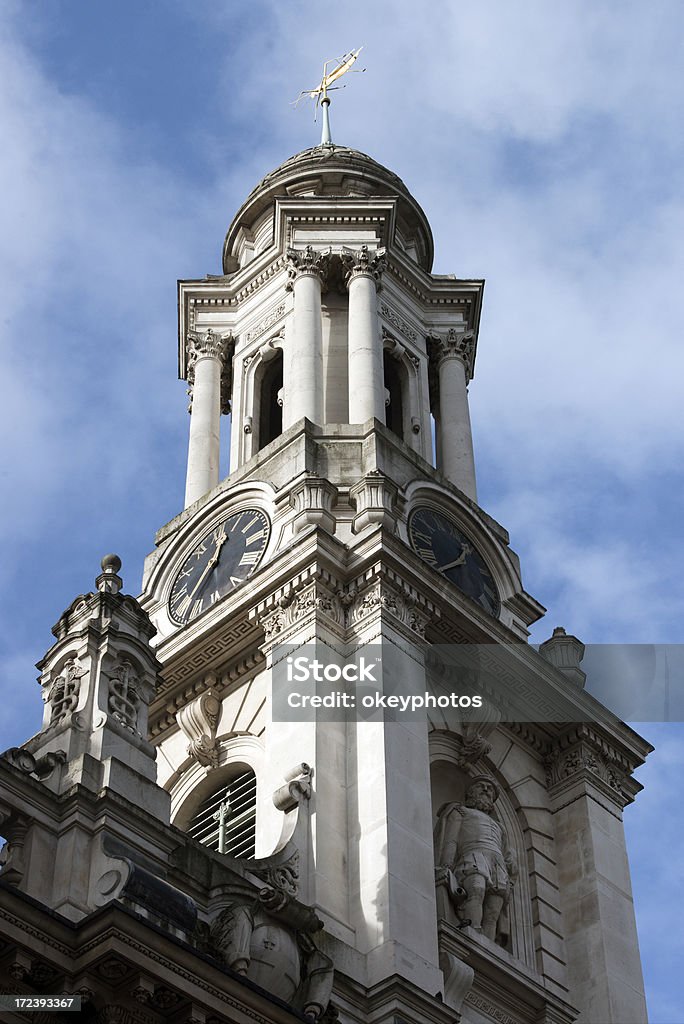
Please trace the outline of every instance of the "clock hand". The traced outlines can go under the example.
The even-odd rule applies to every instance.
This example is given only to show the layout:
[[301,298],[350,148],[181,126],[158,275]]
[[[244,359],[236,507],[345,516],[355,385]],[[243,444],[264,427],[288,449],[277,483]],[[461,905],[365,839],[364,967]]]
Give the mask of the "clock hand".
[[444,572],[450,569],[464,564],[467,556],[472,550],[469,545],[465,544],[464,543],[460,556],[456,559],[444,565],[436,567],[439,572]]
[[220,534],[215,538],[216,544],[215,551],[208,561],[203,571],[194,587],[189,595],[192,600],[210,573],[218,562],[221,550],[227,539],[225,530],[222,530]]

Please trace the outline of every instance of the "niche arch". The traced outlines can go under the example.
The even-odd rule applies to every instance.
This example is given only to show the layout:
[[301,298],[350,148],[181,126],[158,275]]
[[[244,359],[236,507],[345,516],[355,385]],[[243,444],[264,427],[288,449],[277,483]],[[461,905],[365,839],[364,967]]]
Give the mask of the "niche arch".
[[505,830],[509,844],[516,857],[519,872],[509,905],[510,933],[505,949],[512,956],[537,971],[532,914],[532,906],[525,837],[527,826],[520,808],[506,781],[484,757],[464,764],[462,740],[458,734],[445,730],[432,730],[429,737],[431,791],[433,822],[433,830],[437,821],[437,812],[445,802],[464,802],[465,792],[471,779],[477,776],[487,776],[496,783],[500,791],[495,807],[496,818]]

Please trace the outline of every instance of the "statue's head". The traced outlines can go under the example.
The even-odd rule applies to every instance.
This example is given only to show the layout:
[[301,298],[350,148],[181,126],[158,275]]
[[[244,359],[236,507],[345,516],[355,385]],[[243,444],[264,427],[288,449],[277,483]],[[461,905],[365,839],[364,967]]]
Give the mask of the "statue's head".
[[472,780],[466,791],[465,798],[465,803],[467,807],[477,809],[490,814],[493,809],[496,801],[499,795],[499,788],[495,782],[485,776],[479,776]]

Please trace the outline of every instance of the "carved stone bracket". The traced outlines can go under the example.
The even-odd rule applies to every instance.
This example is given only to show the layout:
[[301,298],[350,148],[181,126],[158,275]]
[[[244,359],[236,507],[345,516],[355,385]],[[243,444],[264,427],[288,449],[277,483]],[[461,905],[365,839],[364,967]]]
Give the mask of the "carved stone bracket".
[[28,751],[17,747],[8,749],[3,756],[16,767],[27,774],[33,775],[40,781],[46,781],[53,773],[57,767],[66,763],[67,759],[65,751],[59,750],[49,752],[37,759]]
[[281,893],[293,898],[297,896],[299,891],[300,863],[299,851],[295,849],[286,859],[275,857],[266,859],[273,862],[261,865],[257,862],[252,861],[249,865],[250,872],[269,886]]
[[633,801],[635,795],[643,787],[630,776],[634,765],[590,725],[580,724],[573,727],[556,742],[545,758],[547,784],[551,793],[560,791],[570,783],[584,779],[596,783],[622,807]]
[[296,534],[310,526],[319,526],[327,532],[331,534],[335,533],[336,523],[332,510],[337,500],[338,492],[336,487],[328,481],[312,473],[307,473],[301,481],[295,485],[290,494],[290,501],[296,512],[293,523],[293,529]]
[[456,764],[460,767],[466,767],[474,765],[479,759],[485,756],[490,752],[491,748],[488,738],[494,730],[501,715],[489,705],[495,717],[493,721],[485,722],[465,722],[462,727],[461,740],[461,748],[456,758]]
[[178,725],[189,742],[187,749],[188,754],[204,767],[218,767],[219,749],[216,739],[216,732],[219,718],[220,702],[215,693],[210,688],[177,712],[176,717]]
[[266,641],[273,642],[281,638],[285,640],[289,631],[295,627],[299,629],[309,621],[320,616],[334,627],[343,627],[345,618],[344,608],[340,598],[341,588],[337,580],[323,569],[305,574],[277,592],[254,609],[249,615],[264,629]]
[[425,599],[412,587],[407,584],[396,574],[388,572],[381,575],[372,571],[349,588],[347,594],[348,604],[346,618],[349,626],[358,626],[368,619],[381,613],[388,613],[418,636],[424,638],[428,624],[439,614],[437,608]]
[[355,277],[366,276],[371,277],[375,283],[377,290],[380,286],[381,277],[386,265],[386,251],[383,247],[373,251],[366,245],[362,245],[359,250],[344,249],[341,255],[341,259],[345,272],[345,280],[348,285]]
[[388,612],[412,632],[423,638],[429,623],[439,616],[439,610],[394,572],[375,566],[345,587],[324,569],[317,569],[293,581],[252,610],[250,617],[262,627],[268,642],[286,642],[288,633],[294,628],[300,629],[308,622],[318,617],[339,634],[362,623],[366,619],[381,612]]
[[313,768],[305,763],[300,763],[285,775],[286,783],[273,793],[273,801],[276,808],[285,813],[292,811],[304,800],[310,800],[312,789]]
[[373,470],[350,488],[350,498],[355,507],[356,511],[352,526],[355,533],[359,533],[368,527],[380,525],[392,531],[396,531],[397,515],[396,509],[398,492],[397,486],[379,470]]
[[191,412],[195,375],[195,365],[199,357],[207,357],[219,359],[221,363],[221,414],[229,414],[232,389],[232,353],[234,346],[234,338],[229,334],[222,335],[210,328],[206,332],[188,331],[187,336],[187,368],[186,379],[188,386],[187,393],[189,398],[188,411]]
[[5,803],[0,803],[0,829],[7,840],[0,853],[0,879],[17,886],[21,881],[26,871],[25,850],[25,844],[28,831],[31,824],[31,819]]
[[331,250],[327,249],[323,251],[315,250],[310,244],[302,250],[291,248],[287,249],[288,271],[288,280],[286,290],[293,290],[296,279],[305,275],[311,275],[319,277],[322,285],[326,284],[329,271]]
[[384,325],[382,328],[382,339],[383,349],[389,353],[393,358],[399,361],[403,359],[407,359],[416,371],[420,368],[420,361],[418,356],[408,350]]

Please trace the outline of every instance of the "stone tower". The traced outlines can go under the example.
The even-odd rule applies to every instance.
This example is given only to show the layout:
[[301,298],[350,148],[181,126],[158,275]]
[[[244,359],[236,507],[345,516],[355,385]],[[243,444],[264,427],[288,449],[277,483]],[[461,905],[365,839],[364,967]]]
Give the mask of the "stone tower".
[[[361,152],[327,143],[294,156],[261,181],[237,213],[225,238],[222,275],[179,282],[179,372],[190,388],[190,434],[184,511],[160,530],[145,566],[141,598],[122,597],[118,559],[105,560],[95,593],[77,599],[55,627],[57,642],[40,665],[47,716],[41,733],[3,758],[6,852],[1,879],[14,911],[63,952],[34,957],[18,925],[13,934],[13,983],[38,992],[41,962],[60,991],[82,992],[86,1011],[101,1021],[282,1021],[549,1024],[645,1022],[645,1005],[621,813],[640,788],[630,775],[652,748],[584,691],[580,641],[558,629],[538,652],[527,644],[528,628],[545,610],[524,588],[506,530],[478,506],[467,388],[474,372],[484,281],[432,274],[433,238],[424,213],[398,177]],[[374,655],[374,695],[434,695],[435,651],[505,651],[505,667],[487,654],[490,676],[511,678],[544,720],[508,713],[491,700],[479,715],[429,702],[406,715],[394,704],[374,715],[289,704],[287,656],[317,652],[359,670],[359,651]],[[230,475],[220,480],[220,422],[230,412]],[[441,661],[442,690],[455,692],[465,676]]]

